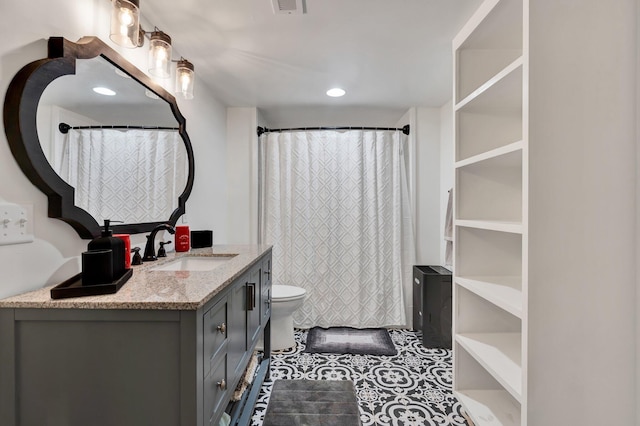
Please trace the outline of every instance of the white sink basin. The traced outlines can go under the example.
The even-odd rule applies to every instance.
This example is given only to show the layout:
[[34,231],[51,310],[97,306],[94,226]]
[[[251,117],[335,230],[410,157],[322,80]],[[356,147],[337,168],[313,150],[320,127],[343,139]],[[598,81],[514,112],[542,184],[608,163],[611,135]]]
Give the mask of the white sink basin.
[[222,265],[232,259],[236,255],[230,255],[228,256],[184,256],[168,263],[149,269],[152,271],[211,271]]

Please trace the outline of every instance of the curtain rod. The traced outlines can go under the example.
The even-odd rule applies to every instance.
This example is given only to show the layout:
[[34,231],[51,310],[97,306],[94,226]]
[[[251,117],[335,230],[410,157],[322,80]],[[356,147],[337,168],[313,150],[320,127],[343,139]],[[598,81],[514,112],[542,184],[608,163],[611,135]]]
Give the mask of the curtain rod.
[[58,127],[59,131],[64,134],[68,133],[69,129],[132,129],[155,130],[180,130],[176,127],[146,126],[119,125],[106,125],[84,126],[71,126],[67,123],[61,122]]
[[312,127],[290,128],[270,129],[265,127],[257,126],[257,135],[260,136],[264,133],[271,132],[295,131],[318,130],[379,130],[398,131],[402,131],[406,135],[410,135],[410,125],[407,124],[401,128],[377,127],[359,127],[355,126],[339,127]]

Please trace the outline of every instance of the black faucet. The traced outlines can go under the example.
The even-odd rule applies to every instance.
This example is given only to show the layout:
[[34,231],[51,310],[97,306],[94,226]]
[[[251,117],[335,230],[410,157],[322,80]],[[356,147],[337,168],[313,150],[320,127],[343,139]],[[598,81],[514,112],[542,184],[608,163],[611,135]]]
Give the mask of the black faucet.
[[157,260],[155,252],[155,237],[157,233],[161,230],[165,230],[172,234],[176,233],[175,232],[175,228],[168,224],[161,224],[152,229],[150,234],[147,238],[143,259],[143,261],[153,261]]

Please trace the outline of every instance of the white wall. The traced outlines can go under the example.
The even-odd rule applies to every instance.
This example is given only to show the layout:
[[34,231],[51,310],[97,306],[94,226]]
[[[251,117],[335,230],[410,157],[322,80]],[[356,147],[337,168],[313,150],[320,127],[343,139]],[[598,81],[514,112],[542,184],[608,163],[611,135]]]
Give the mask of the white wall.
[[[454,160],[453,119],[453,110],[452,101],[450,101],[440,108],[440,229],[442,236],[444,232],[447,203],[448,203],[449,191],[453,188],[454,180],[454,170],[453,166]],[[445,266],[446,252],[446,244],[443,238],[441,238],[440,245],[440,264]]]
[[335,126],[359,126],[382,127],[393,127],[405,113],[405,109],[399,109],[368,107],[342,107],[340,98],[335,98],[336,104],[331,106],[306,106],[271,108],[263,113],[263,120],[261,125],[273,128],[308,127]]
[[[33,206],[35,242],[27,244],[0,246],[0,266],[3,278],[0,284],[0,298],[51,284],[56,284],[80,271],[78,257],[86,248],[87,240],[82,240],[70,226],[60,220],[47,218],[47,198],[28,181],[13,158],[3,131],[0,136],[0,195],[5,201]],[[62,36],[70,40],[76,40],[83,36],[94,35],[108,43],[109,15],[110,2],[103,0],[38,0],[30,2],[11,2],[2,0],[0,19],[0,90],[3,98],[9,83],[17,71],[28,62],[47,57],[46,39],[51,36]],[[193,144],[196,161],[196,180],[193,193],[187,204],[187,212],[193,228],[223,230],[226,219],[226,199],[223,195],[226,181],[224,158],[225,109],[213,98],[203,85],[196,81],[196,98],[192,101],[179,101],[180,107],[187,120],[187,128]],[[143,70],[146,64],[147,49],[130,50],[111,45],[122,55]]]
[[[640,338],[637,337],[640,335],[640,216],[640,116],[640,42],[637,42],[636,51],[636,68],[635,72],[636,78],[636,210],[635,214],[636,220],[636,307],[635,311],[636,319],[636,351],[635,355],[636,361],[636,384],[635,388],[636,396],[636,425],[640,425]],[[640,40],[640,0],[636,0],[636,40]]]
[[416,264],[425,265],[440,265],[440,246],[442,239],[442,231],[440,225],[440,131],[440,110],[436,108],[427,108],[421,107],[416,109],[416,176],[416,219],[415,223],[417,251],[416,256]]
[[256,131],[258,120],[258,113],[256,108],[250,107],[243,108],[239,107],[233,107],[227,109],[227,126],[228,132],[227,141],[228,199],[227,238],[228,242],[234,244],[248,244],[257,242],[257,176],[257,136]]
[[584,1],[530,1],[529,136],[529,177],[528,384],[529,424],[631,425],[636,422],[636,375],[637,307],[637,162],[636,63],[638,38],[636,0]]
[[213,244],[222,244],[227,243],[229,237],[226,226],[227,218],[227,171],[226,152],[227,148],[226,107],[216,100],[209,89],[196,81],[193,100],[178,100],[179,107],[187,122],[186,128],[194,149],[195,175],[192,193],[186,204],[186,218],[191,230],[213,230]]

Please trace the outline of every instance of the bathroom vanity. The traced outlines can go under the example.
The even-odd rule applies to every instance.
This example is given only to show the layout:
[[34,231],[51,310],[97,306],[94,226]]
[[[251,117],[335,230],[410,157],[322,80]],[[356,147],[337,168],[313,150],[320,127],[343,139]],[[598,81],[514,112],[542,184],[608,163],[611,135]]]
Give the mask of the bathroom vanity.
[[[268,374],[270,350],[271,246],[218,246],[182,253],[134,267],[133,277],[115,294],[53,300],[48,287],[0,301],[0,425],[144,425],[189,426],[218,425],[224,410],[232,416],[232,424],[249,424],[251,413],[262,383]],[[230,403],[230,399],[262,335],[264,347],[253,383],[239,402]]]

